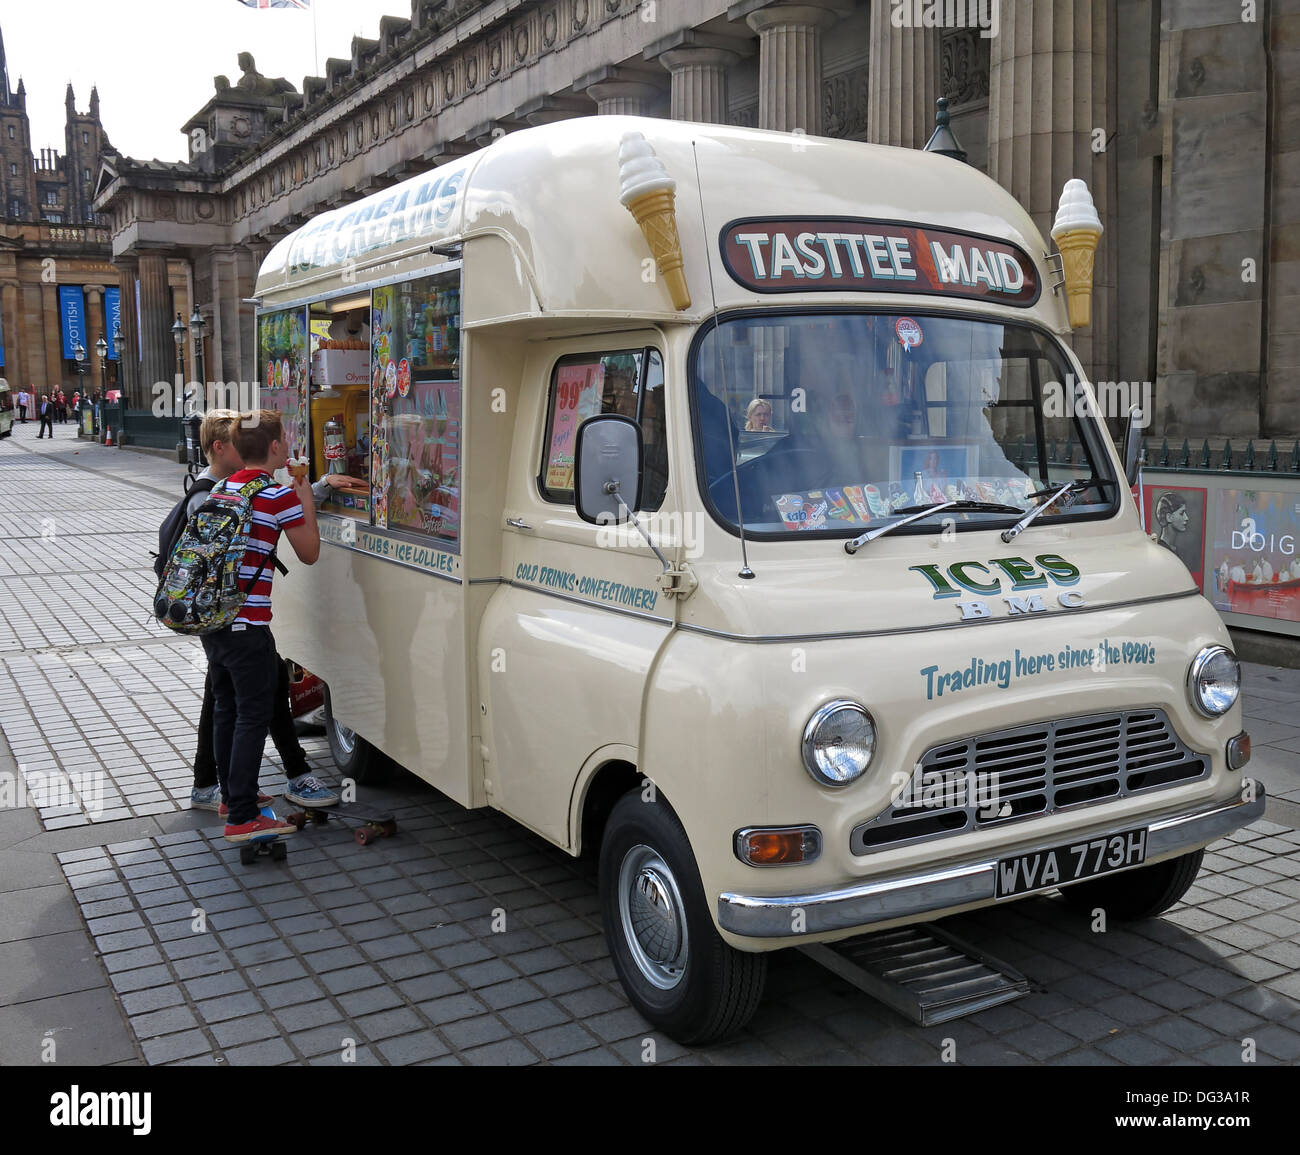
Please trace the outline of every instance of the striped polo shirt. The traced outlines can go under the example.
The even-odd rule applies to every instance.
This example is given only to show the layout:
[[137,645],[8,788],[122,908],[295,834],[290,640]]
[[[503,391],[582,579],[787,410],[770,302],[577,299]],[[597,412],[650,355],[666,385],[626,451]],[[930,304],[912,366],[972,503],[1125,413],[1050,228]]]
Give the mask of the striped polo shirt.
[[[235,622],[253,625],[269,625],[272,617],[271,592],[274,567],[266,558],[278,542],[281,530],[300,524],[304,518],[301,504],[290,487],[273,484],[254,496],[252,518],[246,550],[239,574],[241,586],[246,586],[261,569],[261,576],[247,598]],[[236,492],[244,485],[260,476],[267,476],[263,470],[246,469],[238,471],[214,487],[214,492]]]

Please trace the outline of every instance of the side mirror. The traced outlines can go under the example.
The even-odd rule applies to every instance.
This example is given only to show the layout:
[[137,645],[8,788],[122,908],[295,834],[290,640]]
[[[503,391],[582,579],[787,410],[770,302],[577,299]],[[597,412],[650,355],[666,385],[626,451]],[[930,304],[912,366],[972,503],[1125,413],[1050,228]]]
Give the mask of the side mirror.
[[1123,459],[1126,478],[1130,488],[1137,483],[1139,470],[1140,435],[1144,416],[1138,407],[1134,406],[1129,412],[1123,443]]
[[634,513],[640,508],[643,467],[643,445],[639,426],[629,418],[616,414],[604,414],[589,418],[579,426],[576,440],[574,484],[576,511],[588,523],[617,524],[627,520],[623,506]]

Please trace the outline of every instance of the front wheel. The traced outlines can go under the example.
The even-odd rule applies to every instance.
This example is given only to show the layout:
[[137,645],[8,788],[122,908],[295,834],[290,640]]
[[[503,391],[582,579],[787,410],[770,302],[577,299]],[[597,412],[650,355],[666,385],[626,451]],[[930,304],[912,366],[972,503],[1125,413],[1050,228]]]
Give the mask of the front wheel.
[[647,802],[635,791],[620,799],[611,812],[602,840],[599,870],[600,904],[607,942],[620,980],[631,1002],[648,1021],[682,1044],[700,1044],[719,1039],[745,1026],[761,1000],[766,972],[766,955],[739,952],[721,940],[710,917],[696,864],[681,822],[662,801]]
[[352,779],[359,784],[376,785],[386,780],[391,774],[392,763],[377,749],[353,731],[337,721],[332,712],[328,689],[325,698],[325,729],[332,757],[341,776]]
[[1203,849],[1159,863],[1064,887],[1060,891],[1061,897],[1072,907],[1089,911],[1100,908],[1112,917],[1122,920],[1134,920],[1154,917],[1173,907],[1191,887],[1202,864],[1204,853]]

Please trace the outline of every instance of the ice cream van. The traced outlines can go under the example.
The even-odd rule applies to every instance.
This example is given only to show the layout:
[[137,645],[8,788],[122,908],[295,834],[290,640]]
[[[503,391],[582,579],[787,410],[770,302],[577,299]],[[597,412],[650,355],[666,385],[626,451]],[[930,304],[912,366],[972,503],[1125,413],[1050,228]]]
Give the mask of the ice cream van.
[[[739,1028],[759,1003],[769,951],[838,941],[1057,890],[1065,902],[1117,918],[1151,917],[1175,903],[1195,878],[1205,846],[1262,814],[1264,791],[1246,779],[1238,664],[1223,625],[1177,558],[1145,537],[1131,493],[1137,442],[1117,453],[1068,339],[1085,318],[1099,221],[1081,182],[1064,189],[1053,254],[1022,206],[986,176],[943,155],[745,129],[610,115],[509,133],[490,147],[315,218],[275,245],[258,275],[258,379],[315,478],[330,469],[364,479],[323,506],[321,561],[276,580],[274,630],[280,652],[327,682],[330,743],[341,775],[363,781],[398,763],[465,807],[494,807],[568,853],[596,856],[607,945],[630,1000],[650,1022],[680,1040],[702,1042]],[[319,346],[340,317],[349,338]]]

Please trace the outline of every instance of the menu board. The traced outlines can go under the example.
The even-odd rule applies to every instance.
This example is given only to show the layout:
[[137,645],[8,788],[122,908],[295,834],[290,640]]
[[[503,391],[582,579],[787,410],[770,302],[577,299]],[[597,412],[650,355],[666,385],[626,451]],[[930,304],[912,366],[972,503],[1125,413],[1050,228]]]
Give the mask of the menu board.
[[591,363],[562,365],[557,368],[554,406],[548,440],[548,453],[545,485],[547,489],[569,490],[573,488],[574,461],[577,429],[584,420],[601,412],[605,372],[603,359]]

